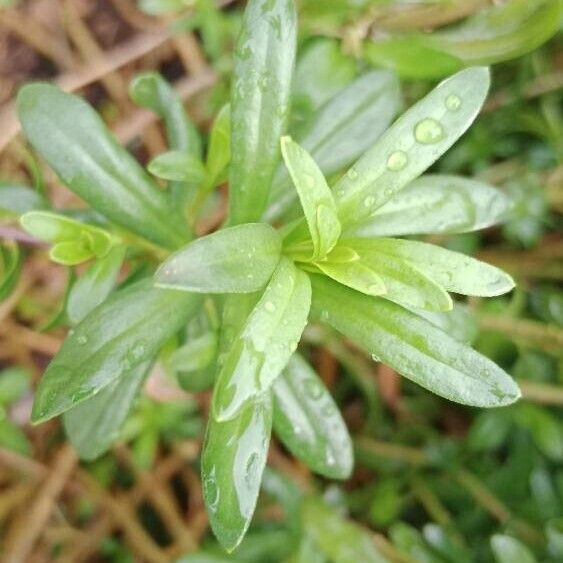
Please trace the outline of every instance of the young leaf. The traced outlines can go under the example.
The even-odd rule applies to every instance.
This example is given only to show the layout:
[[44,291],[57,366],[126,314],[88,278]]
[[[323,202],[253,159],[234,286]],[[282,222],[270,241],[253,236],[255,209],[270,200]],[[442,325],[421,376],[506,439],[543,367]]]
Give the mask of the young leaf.
[[349,229],[349,234],[362,237],[391,236],[443,233],[463,233],[482,229],[500,222],[505,218],[511,206],[510,199],[497,189],[482,182],[453,175],[425,175],[415,180],[376,211],[368,220]]
[[341,221],[345,227],[363,222],[374,212],[436,161],[466,130],[474,120],[486,97],[490,80],[488,68],[483,67],[472,67],[459,72],[443,82],[401,116],[392,126],[348,171],[337,183],[334,188]]
[[356,524],[346,520],[334,509],[329,507],[317,499],[310,498],[306,502],[303,509],[303,520],[306,535],[311,538],[317,548],[329,558],[333,563],[387,563],[388,561],[377,549],[369,533]]
[[236,416],[231,420],[220,422],[211,416],[208,424],[201,461],[201,472],[204,499],[211,526],[217,538],[226,550],[230,552],[238,546],[247,530],[254,512],[266,459],[270,439],[272,420],[272,402],[270,392],[246,403]]
[[250,223],[224,229],[196,240],[169,257],[156,272],[155,277],[157,286],[174,288],[188,291],[206,293],[250,293],[259,290],[267,283],[279,260],[281,251],[281,241],[277,232],[266,223]]
[[352,445],[348,431],[338,409],[329,392],[311,367],[298,354],[294,354],[283,372],[276,380],[273,387],[274,397],[274,430],[291,452],[316,472],[329,478],[346,479],[350,475],[353,465]]
[[115,293],[93,311],[69,333],[61,348],[43,375],[37,390],[33,407],[32,421],[38,423],[49,419],[69,409],[94,395],[103,388],[141,364],[150,360],[167,340],[196,312],[202,299],[196,294],[158,289],[151,286],[150,281],[144,280]]
[[114,222],[151,241],[169,248],[174,248],[182,244],[186,239],[184,223],[179,212],[170,205],[166,196],[127,151],[120,146],[95,111],[79,97],[64,93],[57,87],[45,84],[29,84],[20,89],[17,100],[18,111],[24,132],[33,146],[57,173],[66,185],[95,209]]
[[163,179],[196,184],[200,184],[203,180],[205,176],[205,170],[203,165],[199,159],[187,152],[176,150],[172,150],[156,156],[148,165],[147,168],[151,174]]
[[63,416],[65,431],[71,443],[78,453],[80,458],[89,461],[95,459],[107,451],[118,437],[122,426],[133,405],[138,392],[148,372],[151,361],[139,365],[112,382],[94,396],[65,412]]
[[313,244],[313,255],[312,260],[323,260],[336,244],[340,235],[341,229],[337,214],[336,206],[330,190],[322,173],[310,155],[289,137],[281,137],[281,150],[287,168],[291,176],[301,202]]
[[213,400],[213,414],[219,421],[231,418],[252,398],[267,391],[286,365],[297,346],[308,317],[311,299],[311,287],[307,274],[295,267],[291,261],[284,257],[280,261],[262,296],[252,311],[240,333],[233,343],[217,378]]
[[121,245],[117,245],[104,257],[96,260],[73,285],[68,296],[67,309],[68,317],[72,324],[76,324],[83,320],[86,316],[90,312],[103,302],[110,293],[114,286],[124,258],[125,252],[125,247]]
[[510,376],[490,360],[457,341],[421,317],[385,299],[367,296],[314,274],[311,278],[313,287],[313,298],[312,311],[316,317],[327,323],[404,376],[433,392],[450,400],[468,405],[486,407],[503,406],[512,403],[520,397],[520,391]]
[[514,281],[508,274],[495,267],[465,255],[442,248],[431,244],[408,240],[385,238],[353,239],[346,242],[360,254],[366,252],[373,256],[377,255],[382,262],[398,259],[414,267],[446,290],[464,295],[493,296],[504,294],[514,288]]
[[206,189],[213,189],[221,179],[231,159],[231,118],[230,105],[228,104],[221,109],[216,118],[210,133],[206,164],[207,177],[206,178]]
[[[336,173],[362,155],[380,136],[388,127],[401,105],[401,98],[398,80],[394,73],[387,71],[374,71],[363,75],[339,93],[322,107],[304,134],[298,137],[299,144],[311,155],[325,176]],[[280,217],[295,202],[296,196],[290,185],[291,181],[284,167],[280,166],[276,173],[265,217],[270,220]]]
[[291,84],[296,48],[296,15],[293,0],[279,0],[275,2],[264,2],[260,0],[250,0],[247,4],[242,25],[235,52],[231,107],[232,119],[232,145],[237,148],[233,152],[230,173],[230,221],[235,224],[260,220],[266,205],[273,176],[279,161],[279,139],[284,134],[290,100]]
[[378,273],[368,265],[356,260],[348,262],[320,262],[316,264],[319,270],[329,277],[345,285],[368,295],[381,295],[386,294],[387,290],[384,281]]

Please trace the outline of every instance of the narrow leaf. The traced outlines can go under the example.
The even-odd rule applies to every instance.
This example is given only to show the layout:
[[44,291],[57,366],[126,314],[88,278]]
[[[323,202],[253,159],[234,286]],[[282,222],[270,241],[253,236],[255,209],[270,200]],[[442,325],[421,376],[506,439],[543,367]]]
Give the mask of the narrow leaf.
[[268,390],[286,365],[297,346],[303,330],[306,324],[311,302],[311,287],[307,274],[296,268],[292,262],[286,258],[282,258],[262,296],[252,311],[241,332],[233,343],[218,376],[213,399],[213,415],[220,420],[232,418],[242,407],[250,399]]
[[411,235],[415,234],[460,233],[482,229],[498,223],[505,219],[511,205],[510,200],[500,191],[482,182],[453,175],[425,175],[415,180],[381,207],[365,222],[357,225],[349,230],[350,234],[363,237]]
[[119,437],[119,433],[132,407],[150,366],[150,362],[146,362],[134,368],[102,389],[99,393],[64,413],[63,420],[66,433],[71,443],[78,453],[81,459],[90,461],[95,459],[107,451]]
[[275,2],[265,2],[261,0],[250,0],[247,4],[240,34],[236,45],[231,103],[232,121],[232,145],[237,148],[233,152],[230,173],[230,221],[236,224],[260,220],[266,205],[273,176],[279,161],[279,139],[284,134],[290,100],[291,84],[296,48],[296,15],[293,0],[279,0]]
[[261,289],[269,280],[279,260],[281,251],[281,241],[276,231],[266,223],[251,223],[227,228],[196,240],[169,257],[160,267],[154,276],[158,286],[205,293],[250,293]]
[[458,73],[443,82],[401,116],[383,136],[355,163],[334,187],[341,221],[347,226],[364,222],[374,212],[436,161],[466,130],[474,120],[486,97],[490,80],[488,68],[483,67],[472,67]]
[[311,276],[313,287],[313,314],[361,346],[369,353],[376,356],[399,373],[431,391],[450,400],[464,404],[483,407],[503,406],[512,403],[520,397],[520,391],[510,376],[490,360],[457,341],[421,317],[385,299],[367,296],[331,281],[321,276]]
[[285,164],[291,176],[301,202],[313,244],[313,260],[323,259],[333,248],[336,244],[340,235],[341,229],[337,214],[336,206],[330,190],[322,173],[315,162],[309,154],[289,137],[281,137],[281,149]]
[[216,537],[226,550],[230,552],[236,548],[242,540],[248,528],[254,512],[266,459],[270,439],[272,420],[272,401],[270,393],[266,394],[246,403],[234,419],[219,422],[213,416],[209,419],[201,461],[201,475],[204,499],[211,526]]
[[151,174],[163,179],[198,184],[202,182],[205,176],[205,170],[203,165],[199,159],[188,152],[173,150],[161,154],[152,159],[147,168]]
[[336,404],[320,379],[306,361],[297,354],[294,354],[283,372],[274,384],[274,430],[292,453],[316,472],[329,478],[346,479],[350,475],[353,465],[353,455],[350,436]]
[[114,222],[149,240],[166,247],[174,248],[186,241],[185,228],[180,213],[170,205],[165,195],[127,151],[118,144],[96,112],[81,98],[63,92],[55,86],[44,84],[31,84],[23,87],[18,94],[18,113],[26,136],[37,151],[57,173],[65,184],[92,207]]
[[139,365],[152,359],[161,347],[196,311],[200,304],[199,295],[153,288],[148,280],[143,280],[112,295],[70,331],[61,348],[43,375],[36,393],[31,420],[36,423],[50,419],[92,396]]
[[384,281],[378,273],[368,265],[358,261],[352,261],[350,262],[323,262],[316,264],[319,270],[331,278],[347,286],[369,295],[382,295],[388,293]]
[[40,193],[30,187],[4,182],[0,182],[0,218],[6,217],[17,217],[29,211],[43,209],[49,207],[49,205]]
[[206,164],[207,175],[206,184],[206,189],[213,189],[221,179],[231,159],[231,118],[230,105],[228,104],[221,109],[216,118],[210,133]]

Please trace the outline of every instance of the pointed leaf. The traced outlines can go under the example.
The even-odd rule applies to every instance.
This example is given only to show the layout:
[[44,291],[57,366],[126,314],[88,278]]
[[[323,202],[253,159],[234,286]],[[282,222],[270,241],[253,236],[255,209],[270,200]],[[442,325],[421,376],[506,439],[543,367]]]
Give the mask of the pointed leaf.
[[408,240],[385,238],[355,239],[347,243],[360,253],[360,248],[365,248],[368,252],[377,254],[382,261],[398,258],[410,264],[448,291],[465,295],[488,296],[500,295],[513,289],[515,284],[512,278],[500,269],[465,255],[442,248],[431,244]]
[[153,358],[162,346],[197,310],[201,301],[201,297],[195,294],[153,288],[149,280],[143,280],[112,295],[92,312],[69,333],[61,348],[43,375],[36,393],[31,420],[36,423],[47,420],[69,409],[75,405],[91,397],[108,385],[141,364]]
[[301,356],[294,354],[283,372],[274,384],[274,430],[291,452],[314,471],[329,478],[345,479],[349,477],[353,466],[352,444],[346,426],[334,401],[323,383],[313,370]]
[[277,232],[266,223],[250,223],[224,229],[196,240],[169,257],[156,272],[155,277],[157,286],[174,288],[188,291],[206,293],[250,293],[261,289],[269,280],[279,260],[281,249],[281,241]]
[[289,107],[296,46],[296,15],[293,0],[280,0],[273,2],[258,0],[250,0],[247,4],[240,34],[236,44],[231,102],[233,152],[230,173],[230,221],[236,224],[260,220],[266,205],[273,176],[279,161],[279,139],[284,134]]
[[444,233],[458,233],[474,231],[499,223],[505,218],[511,206],[510,200],[500,191],[482,182],[453,175],[425,175],[415,180],[380,208],[365,222],[351,228],[349,232],[355,236],[365,237]]
[[129,153],[119,145],[95,111],[81,98],[65,93],[56,87],[45,84],[29,84],[21,89],[17,97],[18,113],[26,136],[37,151],[49,164],[71,190],[110,220],[153,242],[169,248],[175,248],[185,241],[185,228],[180,214],[169,203],[166,197]]
[[150,362],[145,362],[111,383],[94,396],[64,413],[63,419],[66,433],[72,445],[77,451],[80,458],[88,461],[96,459],[108,450],[118,438],[120,430],[132,407],[150,366]]
[[352,261],[350,262],[322,262],[315,264],[319,269],[329,277],[345,285],[368,295],[382,295],[388,293],[383,279],[370,266],[359,261]]
[[212,415],[209,420],[201,461],[201,478],[203,486],[203,494],[209,520],[215,536],[227,551],[233,551],[242,540],[248,528],[254,512],[267,455],[270,439],[272,420],[272,401],[270,392],[246,403],[236,416],[231,420],[219,422]]
[[199,184],[203,181],[205,174],[205,170],[203,165],[199,159],[188,152],[173,150],[157,155],[148,165],[147,168],[151,174],[162,179]]
[[490,80],[488,68],[474,67],[463,70],[441,83],[400,117],[384,135],[355,163],[335,186],[335,195],[339,209],[339,216],[344,226],[355,225],[366,220],[380,207],[424,171],[452,146],[455,141],[463,134],[474,120],[486,97]]
[[322,173],[313,159],[307,152],[290,138],[286,136],[281,138],[281,149],[284,160],[300,199],[313,243],[313,260],[323,259],[333,248],[336,244],[340,235],[341,229],[337,214],[336,206],[330,190]]
[[231,118],[230,105],[226,104],[219,112],[214,122],[210,133],[209,142],[209,147],[207,153],[206,166],[207,174],[206,185],[207,189],[213,189],[221,179],[231,159]]
[[213,415],[220,420],[232,418],[249,399],[268,390],[286,365],[296,348],[307,321],[311,299],[311,286],[307,275],[286,258],[282,258],[262,296],[252,311],[240,333],[232,345],[218,376],[213,399]]
[[367,296],[314,274],[311,278],[313,287],[313,314],[339,331],[404,376],[435,393],[450,400],[464,404],[484,407],[501,406],[513,403],[521,394],[511,377],[490,360],[457,341],[421,317],[385,299]]

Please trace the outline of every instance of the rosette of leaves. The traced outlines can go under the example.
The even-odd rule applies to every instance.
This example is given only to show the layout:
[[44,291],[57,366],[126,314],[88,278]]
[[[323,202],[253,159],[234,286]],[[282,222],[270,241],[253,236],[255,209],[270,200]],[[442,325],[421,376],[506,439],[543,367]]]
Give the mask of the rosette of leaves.
[[[467,129],[481,108],[490,84],[486,67],[470,67],[446,79],[384,131],[400,105],[396,79],[390,71],[375,71],[343,86],[298,133],[296,142],[287,133],[296,44],[296,15],[292,0],[248,2],[235,54],[230,110],[222,111],[211,133],[205,160],[199,137],[169,86],[155,74],[142,75],[131,87],[134,100],[158,113],[166,124],[171,152],[150,163],[149,171],[171,181],[163,191],[106,130],[97,115],[83,101],[44,84],[27,86],[19,93],[19,113],[26,136],[67,185],[107,219],[106,229],[120,232],[119,244],[146,250],[147,257],[169,253],[152,277],[125,283],[115,292],[115,268],[96,301],[80,314],[37,389],[32,419],[38,423],[65,412],[66,432],[83,456],[92,459],[107,449],[115,438],[149,369],[157,357],[188,381],[191,373],[197,374],[197,390],[213,386],[212,406],[201,459],[203,490],[212,528],[225,549],[233,551],[245,535],[255,508],[272,430],[290,450],[320,475],[344,480],[354,466],[350,437],[330,393],[297,349],[307,321],[325,323],[410,380],[447,399],[476,407],[500,407],[518,400],[519,388],[503,370],[426,319],[428,311],[447,315],[454,305],[450,293],[485,297],[503,294],[515,286],[511,277],[495,267],[437,246],[400,236],[467,232],[500,222],[510,204],[503,194],[488,185],[456,176],[422,175]],[[202,204],[228,175],[229,218],[221,230],[193,240],[193,227]],[[96,261],[108,259],[112,237],[99,257],[86,234],[79,238]],[[90,287],[109,276],[87,270]],[[264,217],[292,218],[269,224]]]

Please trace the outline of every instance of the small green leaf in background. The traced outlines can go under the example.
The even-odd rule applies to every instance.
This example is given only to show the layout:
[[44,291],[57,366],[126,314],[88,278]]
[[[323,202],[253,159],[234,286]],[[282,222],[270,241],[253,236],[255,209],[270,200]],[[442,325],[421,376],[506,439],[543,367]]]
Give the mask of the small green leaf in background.
[[512,537],[507,535],[495,534],[490,541],[496,563],[536,563],[536,559],[528,548],[523,543]]
[[68,296],[67,307],[67,315],[72,324],[77,324],[89,313],[104,301],[115,285],[125,254],[125,246],[117,245],[111,249],[107,255],[94,261],[73,285]]
[[230,552],[238,546],[247,530],[254,512],[267,455],[272,423],[272,400],[269,392],[264,395],[247,402],[233,419],[221,422],[210,416],[201,461],[201,468],[204,499],[211,526],[218,540],[225,549]]
[[205,170],[203,165],[200,160],[189,153],[177,150],[172,150],[161,154],[152,159],[147,166],[148,171],[155,176],[163,179],[191,183],[199,185],[203,180],[205,176]]
[[487,358],[455,340],[450,336],[419,316],[385,299],[367,296],[338,284],[321,276],[311,275],[313,290],[312,312],[316,318],[330,325],[401,374],[436,394],[456,402],[474,406],[491,407],[511,404],[520,397],[520,391],[509,375]]
[[33,210],[38,210],[50,207],[48,203],[39,192],[29,187],[6,182],[0,182],[0,219],[5,217],[10,218],[16,218],[23,214]]
[[140,10],[150,15],[156,16],[171,13],[178,12],[194,5],[195,0],[139,0],[138,5]]
[[563,517],[550,519],[546,526],[546,534],[548,541],[548,549],[551,555],[556,558],[563,558]]
[[334,187],[341,221],[345,228],[365,221],[378,209],[437,160],[464,133],[474,120],[484,101],[488,91],[490,79],[489,70],[485,67],[472,67],[456,74],[441,83],[426,96],[403,114],[361,158],[353,165]]
[[274,395],[274,430],[291,452],[316,472],[329,478],[347,479],[353,468],[353,456],[351,440],[348,431],[337,406],[323,383],[306,361],[297,354],[294,354],[283,372],[276,380],[273,387]]
[[311,498],[306,501],[303,510],[303,519],[305,532],[319,550],[334,563],[385,563],[389,560],[378,551],[369,532],[356,524],[346,520],[332,508],[328,507],[319,500]]
[[7,368],[0,371],[0,406],[7,406],[11,403],[20,399],[29,391],[32,378],[30,374],[25,369],[13,367],[11,368]]
[[191,372],[203,369],[209,366],[216,357],[218,345],[218,338],[216,332],[208,332],[197,338],[191,339],[184,345],[175,350],[170,356],[167,361],[167,365],[172,369],[179,372]]
[[196,240],[166,259],[155,274],[155,279],[158,286],[205,293],[248,293],[257,291],[267,283],[279,260],[281,251],[281,240],[277,232],[266,223],[250,223],[227,228]]
[[212,189],[220,182],[231,159],[231,116],[230,105],[226,104],[219,112],[213,124],[210,134],[206,162],[206,190]]
[[196,294],[154,288],[147,279],[113,294],[70,331],[61,348],[46,370],[37,389],[32,414],[32,422],[38,423],[49,419],[68,410],[77,404],[91,397],[106,386],[124,376],[139,365],[152,359],[161,347],[198,309],[202,298]]
[[307,321],[311,300],[311,286],[307,274],[300,270],[287,258],[283,256],[262,296],[250,314],[240,333],[233,343],[225,360],[216,382],[213,400],[213,412],[216,419],[223,420],[233,417],[245,403],[269,389],[286,365],[297,346]]
[[0,246],[0,301],[6,299],[13,291],[18,281],[20,275],[22,264],[22,254],[18,245],[14,243],[2,243]]
[[260,0],[250,0],[246,6],[242,27],[235,49],[231,104],[231,136],[233,149],[230,173],[230,221],[235,224],[260,220],[265,209],[274,173],[278,164],[280,155],[279,140],[284,133],[289,110],[292,77],[295,59],[297,24],[293,0],[280,0],[276,2],[264,2]]
[[66,185],[93,208],[117,224],[155,243],[168,248],[177,248],[187,239],[186,229],[179,210],[172,206],[166,196],[150,178],[137,162],[115,139],[94,109],[79,97],[65,93],[57,87],[46,84],[37,83],[24,86],[19,92],[17,100],[18,113],[24,133],[35,149],[57,173]]

